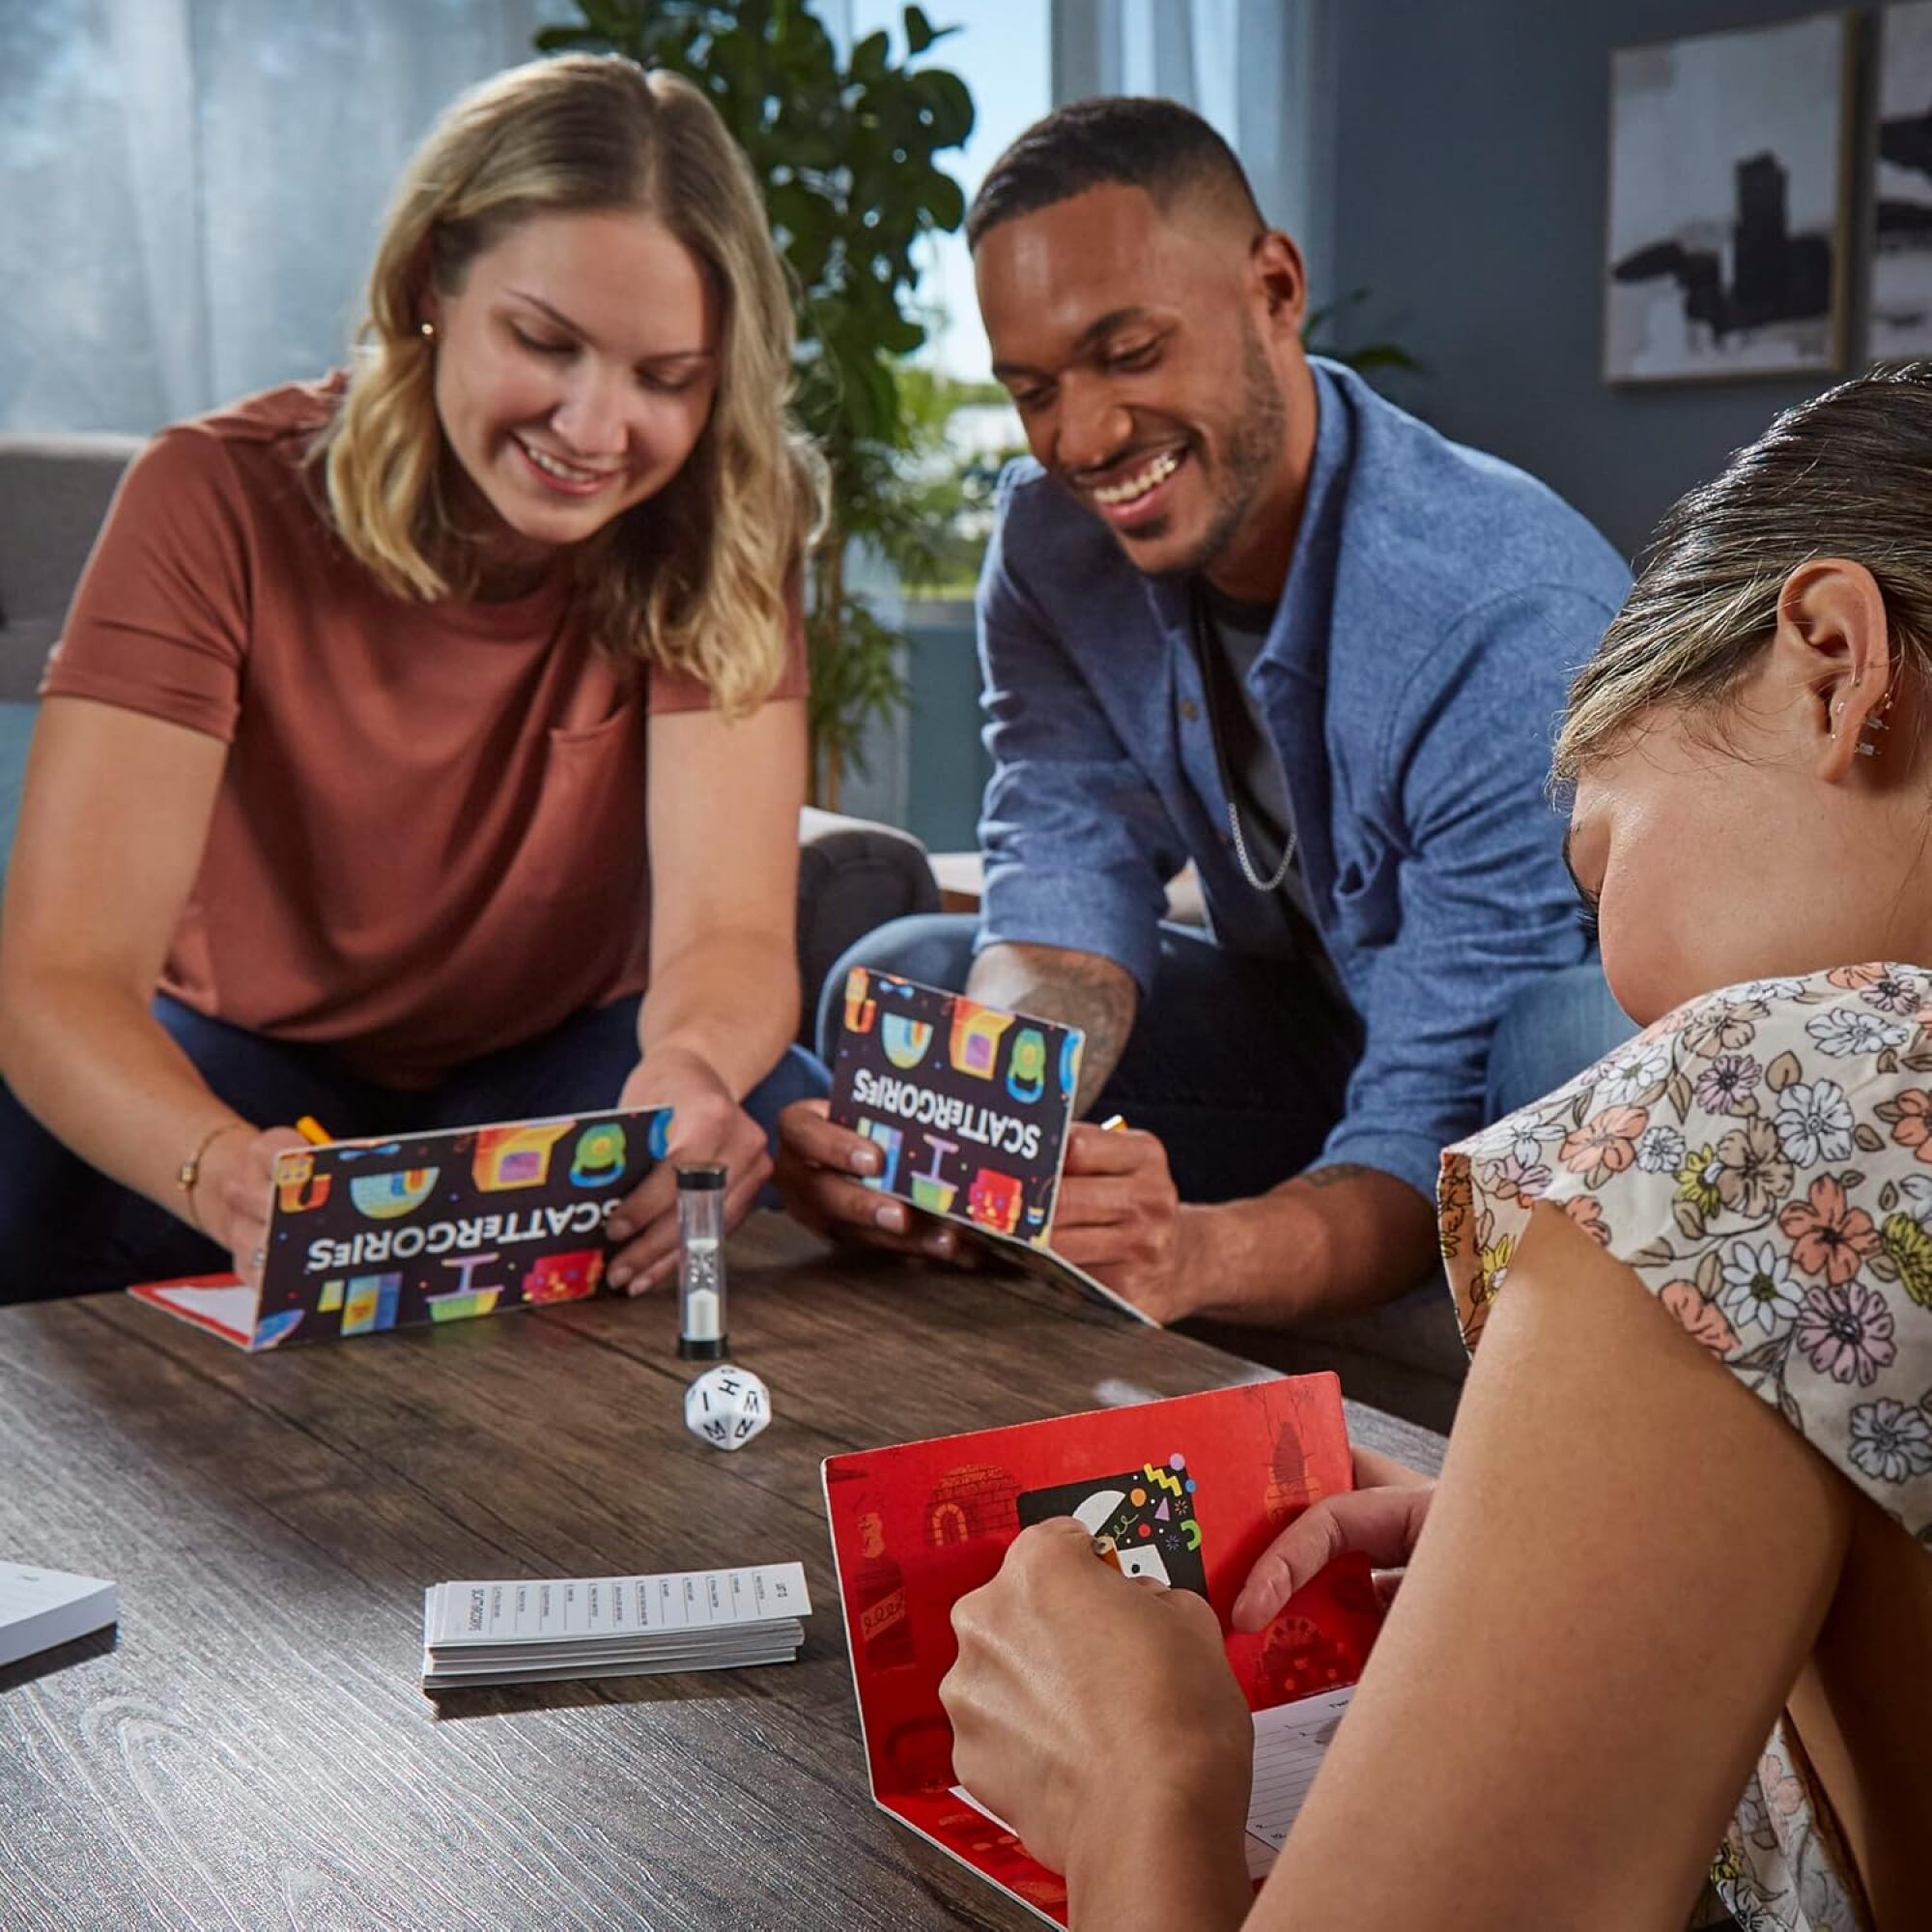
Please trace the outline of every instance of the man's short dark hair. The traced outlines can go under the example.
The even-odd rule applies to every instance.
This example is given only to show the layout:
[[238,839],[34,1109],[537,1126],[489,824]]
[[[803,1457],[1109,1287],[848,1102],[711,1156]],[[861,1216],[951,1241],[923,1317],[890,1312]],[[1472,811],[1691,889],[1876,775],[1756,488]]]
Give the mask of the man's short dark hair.
[[1115,185],[1140,187],[1164,209],[1182,193],[1204,187],[1217,192],[1249,214],[1258,230],[1265,225],[1247,178],[1232,149],[1205,119],[1174,101],[1160,98],[1100,97],[1062,106],[1022,133],[996,161],[974,198],[965,229],[972,249],[993,226],[1036,212],[1097,186]]

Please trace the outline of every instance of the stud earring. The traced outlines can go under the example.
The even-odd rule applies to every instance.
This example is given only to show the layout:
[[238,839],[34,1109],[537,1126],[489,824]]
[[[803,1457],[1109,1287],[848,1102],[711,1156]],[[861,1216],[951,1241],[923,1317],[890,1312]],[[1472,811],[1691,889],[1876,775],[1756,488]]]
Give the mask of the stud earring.
[[436,327],[431,321],[425,320],[419,324],[419,332],[422,337],[429,340],[434,340],[436,335]]
[[1896,690],[1895,684],[1890,684],[1861,728],[1856,754],[1862,757],[1873,757],[1878,754],[1879,747],[1873,735],[1889,729],[1888,717]]

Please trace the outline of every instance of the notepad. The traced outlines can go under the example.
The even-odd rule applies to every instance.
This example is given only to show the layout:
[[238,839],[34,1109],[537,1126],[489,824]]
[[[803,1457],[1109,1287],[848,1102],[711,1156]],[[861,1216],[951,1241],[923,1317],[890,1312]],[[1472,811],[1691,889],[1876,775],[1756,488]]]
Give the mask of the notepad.
[[117,1585],[107,1580],[0,1561],[0,1667],[113,1625],[118,1621]]
[[425,1590],[423,1674],[424,1690],[472,1686],[738,1667],[795,1661],[810,1603],[802,1564],[792,1562],[724,1570],[593,1578],[469,1580],[441,1583]]
[[[1355,1688],[1351,1686],[1253,1714],[1254,1737],[1251,1799],[1244,1827],[1248,1876],[1257,1882],[1265,1877],[1282,1850]],[[962,1785],[954,1784],[950,1792],[1011,1836],[1012,1828]]]
[[1271,1868],[1299,1812],[1356,1687],[1350,1685],[1253,1714],[1254,1747],[1251,1797],[1245,1826],[1250,1875],[1259,1878]]

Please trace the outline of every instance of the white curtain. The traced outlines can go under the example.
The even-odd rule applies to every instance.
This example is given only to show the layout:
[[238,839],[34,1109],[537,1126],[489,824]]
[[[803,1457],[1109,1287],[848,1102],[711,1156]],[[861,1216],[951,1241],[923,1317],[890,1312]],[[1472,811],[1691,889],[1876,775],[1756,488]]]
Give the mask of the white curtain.
[[8,289],[0,304],[0,431],[105,429],[141,432],[279,382],[315,376],[342,361],[387,195],[409,153],[440,108],[471,81],[531,56],[536,26],[573,12],[550,0],[0,0],[0,257]]
[[1057,104],[1098,94],[1156,95],[1178,99],[1203,115],[1236,151],[1267,218],[1291,234],[1304,250],[1316,302],[1327,299],[1331,247],[1328,213],[1333,154],[1334,42],[1331,0],[1052,0],[1052,100]]

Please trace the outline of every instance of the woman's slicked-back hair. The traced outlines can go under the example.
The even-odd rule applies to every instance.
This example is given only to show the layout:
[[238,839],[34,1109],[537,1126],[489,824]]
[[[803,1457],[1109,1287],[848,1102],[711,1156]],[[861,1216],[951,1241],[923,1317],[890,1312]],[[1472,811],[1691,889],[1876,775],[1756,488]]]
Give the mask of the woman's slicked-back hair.
[[1553,757],[1556,779],[1567,783],[1656,705],[1717,705],[1730,693],[1776,630],[1781,591],[1790,574],[1814,557],[1842,557],[1869,569],[1883,596],[1893,648],[1921,675],[1932,669],[1932,361],[1882,366],[1779,414],[1761,438],[1734,454],[1718,477],[1682,497],[1659,526],[1627,600],[1574,684]]
[[572,55],[521,66],[487,80],[451,104],[417,151],[396,190],[377,254],[345,397],[320,445],[332,519],[349,550],[394,594],[427,600],[473,593],[487,551],[456,528],[441,487],[443,443],[435,407],[433,349],[419,329],[428,294],[457,295],[473,261],[523,221],[547,213],[634,211],[658,218],[703,265],[720,305],[720,358],[716,401],[697,443],[672,482],[575,549],[573,563],[594,639],[619,661],[651,663],[699,678],[728,713],[740,716],[767,696],[783,669],[798,573],[822,515],[823,464],[788,422],[794,327],[785,280],[750,166],[712,106],[688,80],[614,56]]
[[1265,225],[1247,178],[1232,149],[1205,119],[1170,99],[1137,97],[1101,97],[1064,105],[1028,128],[996,160],[975,197],[966,221],[969,246],[976,249],[988,230],[1102,185],[1127,185],[1145,190],[1164,210],[1184,192],[1206,190],[1250,218],[1257,232]]

